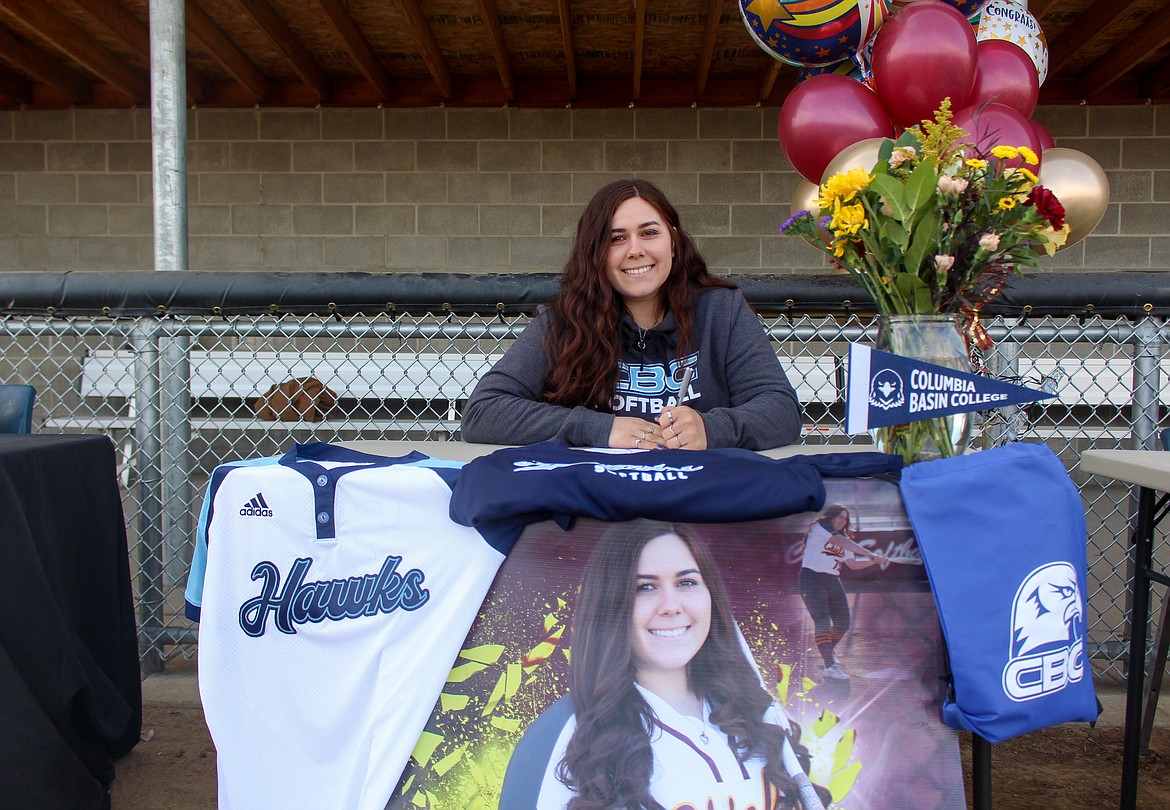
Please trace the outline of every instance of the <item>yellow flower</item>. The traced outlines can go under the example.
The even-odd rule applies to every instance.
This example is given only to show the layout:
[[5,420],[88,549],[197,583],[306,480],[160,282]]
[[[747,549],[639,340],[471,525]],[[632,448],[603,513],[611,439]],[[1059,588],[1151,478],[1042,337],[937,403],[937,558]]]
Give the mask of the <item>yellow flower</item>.
[[966,166],[977,169],[985,169],[988,165],[986,160],[974,158],[970,158],[965,161]]
[[845,172],[837,173],[827,180],[821,187],[821,196],[818,201],[822,210],[828,210],[834,208],[836,203],[844,203],[855,197],[857,193],[867,187],[873,178],[865,169],[853,168]]
[[1038,182],[1038,178],[1031,170],[1021,167],[1010,169],[1004,175],[1009,178],[1017,174],[1023,176],[1030,184],[1034,184]]
[[1018,149],[1019,155],[1023,157],[1026,163],[1030,165],[1039,165],[1039,159],[1035,152],[1026,146],[1020,146]]
[[1014,159],[1018,157],[1019,153],[1017,149],[1013,147],[1004,145],[1000,145],[993,147],[991,151],[994,156],[1002,160],[1010,159]]
[[1008,211],[1016,207],[1018,200],[1013,196],[1005,196],[998,201],[998,206],[1000,210]]
[[1050,226],[1037,230],[1036,235],[1043,240],[1043,246],[1048,256],[1053,256],[1057,250],[1065,245],[1070,231],[1070,225],[1065,222],[1059,230],[1054,229]]
[[856,235],[861,229],[869,227],[864,208],[861,204],[839,206],[833,217],[830,226],[837,237]]

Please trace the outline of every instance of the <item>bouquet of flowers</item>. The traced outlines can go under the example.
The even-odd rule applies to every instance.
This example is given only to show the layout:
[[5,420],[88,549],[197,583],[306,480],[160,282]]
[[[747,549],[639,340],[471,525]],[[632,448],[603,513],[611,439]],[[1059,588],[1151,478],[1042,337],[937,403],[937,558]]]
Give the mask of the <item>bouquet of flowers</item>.
[[[1058,198],[1037,179],[1038,157],[1030,148],[1004,144],[990,146],[971,143],[968,132],[952,124],[949,98],[935,112],[935,118],[905,131],[897,140],[884,139],[873,168],[851,168],[831,176],[819,189],[818,212],[797,211],[780,227],[784,233],[800,235],[829,252],[833,262],[856,278],[868,291],[884,318],[878,348],[969,371],[969,349],[955,326],[939,330],[924,323],[892,323],[908,319],[889,316],[947,315],[966,324],[962,334],[984,350],[992,343],[979,321],[979,312],[1023,267],[1038,267],[1040,255],[1051,255],[1066,242],[1070,228]],[[881,450],[902,454],[907,462],[959,453],[971,433],[967,413],[878,429],[876,439]]]
[[949,98],[935,112],[935,119],[906,130],[896,141],[885,139],[873,169],[855,168],[831,176],[820,188],[819,212],[797,211],[780,228],[785,233],[803,236],[829,250],[833,261],[863,283],[882,314],[964,313],[971,317],[1024,267],[1037,267],[1040,254],[1052,255],[1066,241],[1069,229],[1061,203],[1037,179],[1038,157],[1030,148],[999,144],[988,148],[970,142],[968,133],[952,124]]

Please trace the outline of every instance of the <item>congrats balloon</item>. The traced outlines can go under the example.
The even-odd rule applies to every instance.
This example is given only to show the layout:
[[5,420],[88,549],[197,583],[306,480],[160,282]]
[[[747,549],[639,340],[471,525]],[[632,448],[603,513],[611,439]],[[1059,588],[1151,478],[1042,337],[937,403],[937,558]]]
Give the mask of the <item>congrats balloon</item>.
[[741,17],[756,44],[776,59],[797,66],[811,66],[830,65],[847,59],[867,42],[882,24],[887,14],[887,0],[738,0]]
[[875,37],[872,66],[874,87],[894,123],[901,127],[910,127],[932,117],[944,98],[950,98],[952,111],[965,106],[974,84],[977,59],[977,46],[974,32],[964,16],[952,6],[942,2],[922,1],[904,7],[889,18]]
[[1038,177],[1040,184],[1052,191],[1065,209],[1065,218],[1070,226],[1070,231],[1064,247],[1068,247],[1084,238],[1099,224],[1105,212],[1109,197],[1109,184],[1107,176],[1099,164],[1092,157],[1071,148],[1051,147],[1043,152],[1043,162]]
[[1010,41],[1022,48],[1032,61],[1038,74],[1038,84],[1042,86],[1048,73],[1049,55],[1046,39],[1037,20],[1023,5],[1011,0],[989,0],[980,11],[978,29],[976,35],[978,42],[995,39]]

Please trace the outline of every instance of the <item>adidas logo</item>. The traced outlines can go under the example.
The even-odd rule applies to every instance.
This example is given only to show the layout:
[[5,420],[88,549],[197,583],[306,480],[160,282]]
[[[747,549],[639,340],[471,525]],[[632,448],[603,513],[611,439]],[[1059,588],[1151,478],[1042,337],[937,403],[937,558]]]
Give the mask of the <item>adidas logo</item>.
[[239,514],[245,516],[272,517],[274,514],[266,502],[262,493],[257,493],[254,497],[241,508]]

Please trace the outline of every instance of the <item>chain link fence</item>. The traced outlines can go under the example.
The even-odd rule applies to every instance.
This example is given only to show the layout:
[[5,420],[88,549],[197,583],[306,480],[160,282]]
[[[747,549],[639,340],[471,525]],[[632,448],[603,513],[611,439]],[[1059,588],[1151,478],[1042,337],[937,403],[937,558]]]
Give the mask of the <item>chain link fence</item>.
[[[528,315],[505,312],[460,314],[439,306],[416,315],[393,310],[354,315],[281,313],[226,315],[221,312],[119,316],[0,312],[0,382],[25,382],[38,389],[33,428],[39,432],[106,433],[117,447],[144,668],[155,669],[169,657],[194,655],[197,628],[183,616],[183,593],[203,491],[214,467],[224,461],[280,454],[294,441],[458,440],[461,410],[476,381],[528,323]],[[1100,317],[1081,312],[1067,317],[994,318],[985,322],[996,345],[976,360],[989,375],[1055,392],[1059,398],[978,414],[976,444],[991,446],[1014,440],[1045,441],[1062,458],[1083,496],[1088,524],[1090,642],[1098,671],[1120,670],[1125,652],[1129,527],[1135,508],[1130,488],[1079,473],[1079,453],[1090,448],[1153,448],[1165,405],[1166,325],[1159,317]],[[783,312],[761,318],[805,407],[804,441],[811,444],[868,442],[868,437],[848,437],[843,430],[848,342],[874,340],[876,327],[871,314],[847,311],[830,314]],[[312,422],[285,408],[282,419],[260,418],[256,401],[274,385],[305,376],[319,379],[329,390]],[[1012,492],[971,494],[986,499],[989,510]],[[1036,532],[1044,531],[1045,517],[1036,515]]]

